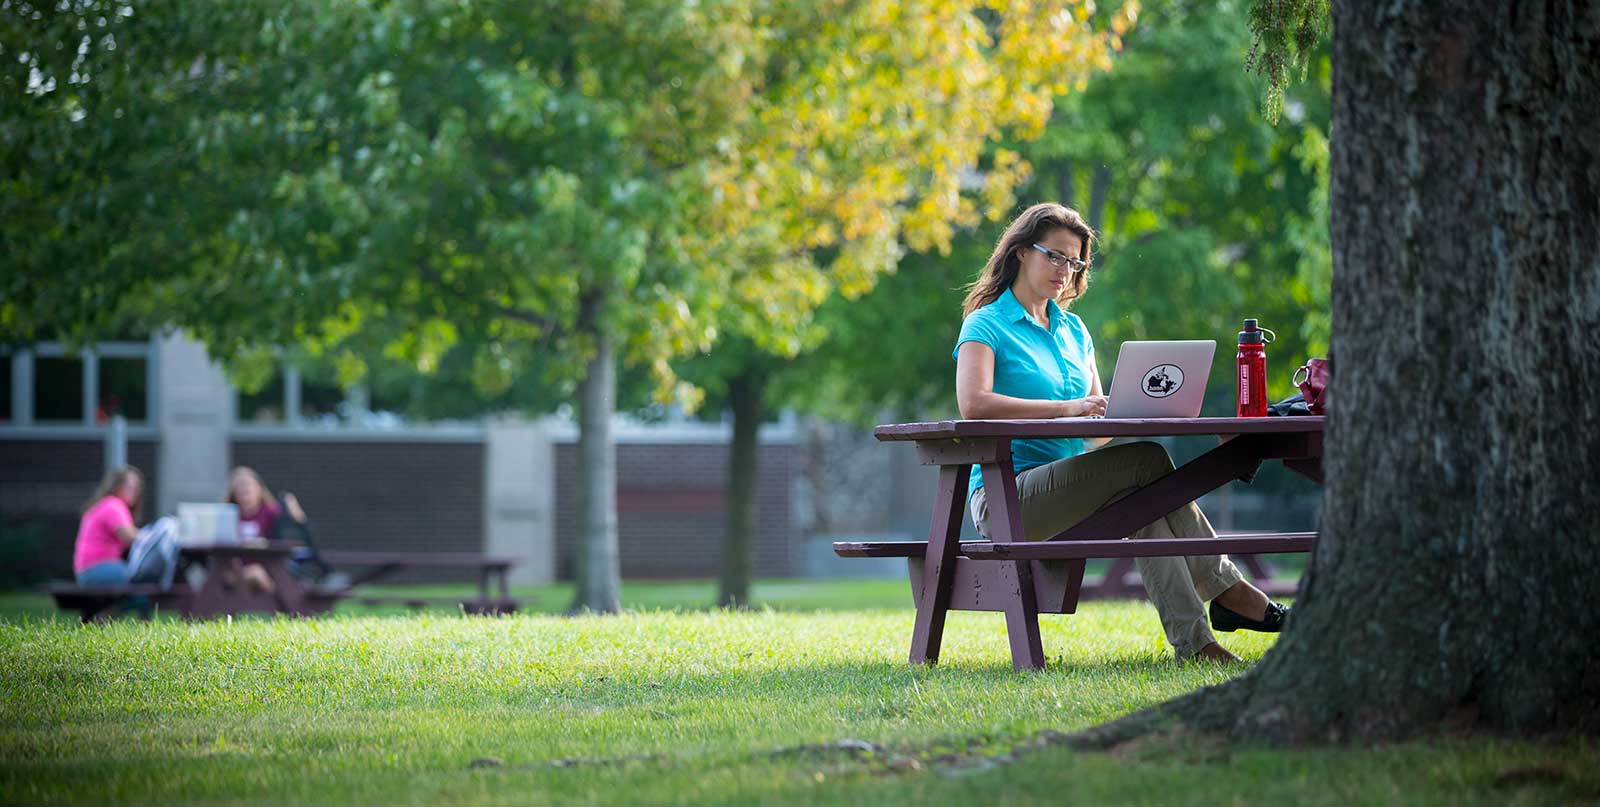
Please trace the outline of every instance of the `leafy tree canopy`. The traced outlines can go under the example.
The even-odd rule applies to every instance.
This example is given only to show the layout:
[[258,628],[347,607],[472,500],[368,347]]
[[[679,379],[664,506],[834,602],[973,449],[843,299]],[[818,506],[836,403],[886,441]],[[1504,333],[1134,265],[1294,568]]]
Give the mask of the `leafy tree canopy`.
[[[1243,70],[1251,35],[1242,8],[1230,0],[1205,3],[1148,2],[1112,70],[1091,80],[1085,91],[1062,98],[1041,138],[1014,146],[1033,171],[1017,195],[1029,202],[1056,198],[1082,211],[1101,235],[1087,296],[1074,307],[1098,342],[1102,375],[1109,381],[1118,343],[1134,339],[1213,338],[1220,342],[1207,410],[1220,415],[1232,407],[1232,339],[1242,317],[1257,316],[1281,338],[1269,351],[1270,393],[1289,395],[1292,370],[1307,356],[1325,355],[1328,343],[1327,128],[1329,98],[1325,57],[1317,62],[1317,81],[1290,89],[1284,122],[1274,127],[1255,109],[1259,83]],[[962,290],[984,264],[1003,223],[963,232],[948,254],[912,253],[870,294],[856,301],[832,300],[821,315],[831,336],[776,392],[826,414],[863,422],[883,417],[954,417],[952,348],[960,326]]]
[[26,340],[51,324],[86,342],[129,320],[189,327],[248,382],[260,382],[266,346],[294,345],[331,358],[346,383],[364,376],[376,355],[428,375],[446,364],[494,399],[532,370],[553,384],[578,377],[598,328],[620,335],[624,361],[650,370],[660,395],[674,393],[670,356],[709,350],[723,331],[743,332],[765,349],[790,355],[812,338],[810,312],[833,292],[858,295],[899,258],[902,243],[921,250],[948,250],[954,230],[1006,205],[1023,167],[1014,150],[991,150],[985,184],[965,196],[960,185],[987,145],[1007,131],[1038,133],[1056,95],[1105,65],[1136,6],[1095,17],[1089,5],[1001,2],[980,16],[965,5],[747,0],[468,4],[450,2],[223,4],[81,2],[53,6],[6,0],[0,8],[0,82],[6,94],[4,237],[20,271],[7,273],[0,325],[8,338]]

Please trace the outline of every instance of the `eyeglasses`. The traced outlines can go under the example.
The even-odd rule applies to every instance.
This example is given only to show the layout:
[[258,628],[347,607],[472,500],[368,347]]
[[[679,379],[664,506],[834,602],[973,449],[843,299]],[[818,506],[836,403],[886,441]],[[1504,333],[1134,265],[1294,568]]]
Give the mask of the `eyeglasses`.
[[1087,268],[1088,264],[1084,261],[1035,243],[1030,246],[1043,253],[1051,264],[1058,267],[1067,267],[1071,273],[1078,273]]

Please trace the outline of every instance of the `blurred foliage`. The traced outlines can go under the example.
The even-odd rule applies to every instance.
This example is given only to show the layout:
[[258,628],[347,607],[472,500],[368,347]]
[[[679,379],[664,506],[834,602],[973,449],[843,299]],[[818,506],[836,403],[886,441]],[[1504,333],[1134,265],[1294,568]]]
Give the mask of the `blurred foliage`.
[[[991,150],[983,186],[961,191],[966,172],[1004,131],[1037,134],[1058,95],[1104,66],[1137,6],[1094,15],[1091,4],[1011,0],[976,14],[967,4],[788,0],[654,0],[461,4],[445,0],[356,3],[0,2],[0,86],[4,239],[11,268],[0,287],[0,333],[22,342],[55,325],[80,343],[100,338],[122,321],[179,325],[195,332],[247,387],[263,382],[269,346],[294,346],[350,386],[380,365],[467,382],[485,399],[542,408],[563,397],[602,331],[617,335],[624,363],[647,370],[659,396],[684,395],[667,360],[710,348],[723,331],[742,334],[765,350],[789,356],[817,338],[810,312],[831,294],[860,295],[900,257],[901,245],[943,251],[956,230],[1006,206],[1025,167],[1006,149]],[[530,373],[560,394],[519,393]],[[580,322],[586,303],[600,315]]]
[[40,582],[47,578],[50,571],[44,557],[49,543],[46,523],[39,520],[24,520],[0,519],[0,590],[16,589]]
[[[1098,344],[1102,376],[1109,384],[1119,343],[1125,340],[1210,338],[1219,341],[1205,413],[1232,414],[1235,335],[1243,317],[1257,317],[1280,337],[1269,348],[1269,393],[1276,399],[1292,393],[1291,374],[1305,358],[1327,354],[1331,265],[1327,225],[1327,129],[1329,110],[1329,67],[1325,53],[1314,60],[1315,81],[1289,88],[1283,121],[1274,127],[1257,108],[1260,81],[1243,69],[1252,35],[1241,0],[1146,3],[1111,71],[1092,80],[1084,91],[1062,98],[1041,138],[1013,146],[1034,170],[1017,195],[1029,201],[1056,199],[1080,210],[1100,233],[1088,294],[1074,306]],[[776,383],[773,396],[830,416],[867,424],[885,419],[955,418],[953,346],[960,327],[962,287],[977,275],[1005,224],[1000,222],[960,234],[947,255],[926,252],[909,255],[871,293],[855,301],[832,299],[819,315],[831,337]]]

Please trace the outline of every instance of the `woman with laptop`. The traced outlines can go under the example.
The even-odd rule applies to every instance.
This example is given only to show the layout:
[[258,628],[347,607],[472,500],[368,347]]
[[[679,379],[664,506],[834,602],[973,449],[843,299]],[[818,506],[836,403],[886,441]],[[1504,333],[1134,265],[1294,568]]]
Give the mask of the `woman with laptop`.
[[[1086,291],[1093,233],[1077,212],[1056,203],[1042,203],[1030,207],[1008,226],[965,299],[963,324],[954,353],[957,364],[957,401],[965,419],[1036,419],[1104,416],[1107,402],[1095,363],[1093,343],[1081,318],[1065,310]],[[1084,439],[1013,439],[1012,456],[1027,540],[1045,540],[1123,495],[1172,471],[1175,466],[1161,444],[1140,441],[1089,452]],[[1217,643],[1211,629],[1279,632],[1288,610],[1248,583],[1226,556],[1137,558],[1137,566],[1178,659],[1240,660]],[[1197,505],[1190,503],[1133,534],[1131,538],[1214,537],[1215,532]],[[973,472],[969,489],[969,508],[979,532],[988,537],[988,504],[980,473]],[[1205,602],[1211,601],[1209,624]]]

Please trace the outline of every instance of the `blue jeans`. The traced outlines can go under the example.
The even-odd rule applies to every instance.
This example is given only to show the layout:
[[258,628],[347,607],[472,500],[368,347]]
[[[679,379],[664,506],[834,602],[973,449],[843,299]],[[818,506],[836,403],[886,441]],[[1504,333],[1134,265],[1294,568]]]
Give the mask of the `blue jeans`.
[[[120,585],[128,583],[129,573],[126,563],[119,561],[105,561],[77,572],[75,576],[77,584],[87,586]],[[148,597],[141,595],[123,597],[117,605],[124,610],[136,611],[142,619],[150,619],[152,606]]]

